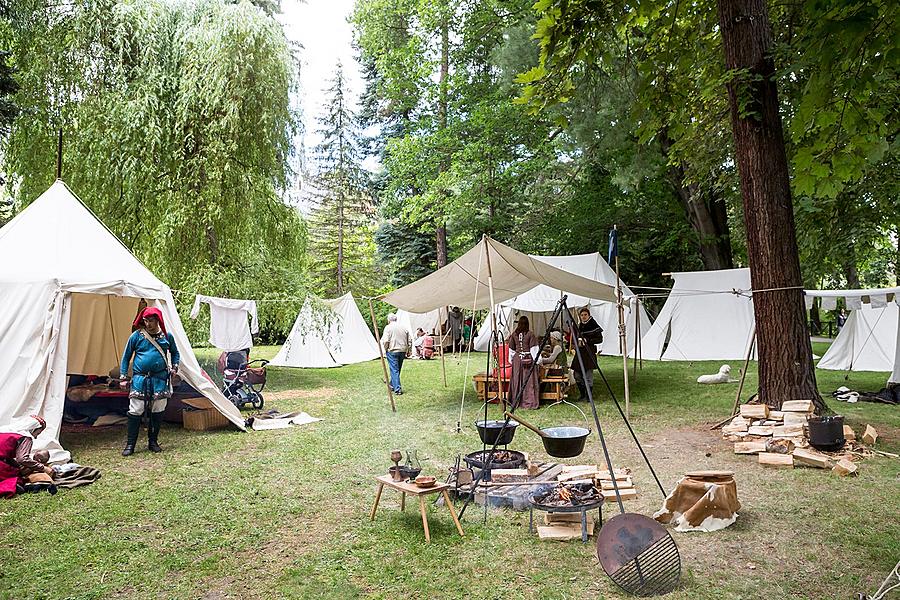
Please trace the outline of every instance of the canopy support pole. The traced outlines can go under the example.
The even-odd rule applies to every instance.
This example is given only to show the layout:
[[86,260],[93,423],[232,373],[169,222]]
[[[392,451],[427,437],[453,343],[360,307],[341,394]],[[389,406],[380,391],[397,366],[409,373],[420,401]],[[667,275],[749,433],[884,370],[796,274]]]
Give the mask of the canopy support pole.
[[[626,421],[630,420],[630,393],[627,358],[627,346],[623,299],[621,287],[618,252],[616,252],[615,260],[616,282],[617,306],[620,347],[623,361],[624,390],[625,400],[625,417]],[[614,231],[618,227],[614,225]]]
[[368,300],[372,324],[378,345],[383,372],[389,400],[391,405],[392,412],[396,412],[396,408],[390,384],[389,376],[383,346],[374,313],[373,303],[371,297]]
[[[492,337],[499,346],[499,332],[497,326],[493,285],[492,280],[492,271],[490,259],[489,246],[487,240],[487,236],[483,236],[483,240],[485,253],[490,304],[491,309],[492,329]],[[507,409],[506,397],[503,388],[503,369],[499,367],[502,362],[501,358],[498,354],[498,369],[499,373],[498,382],[498,393],[504,413]],[[490,373],[488,373],[486,383],[490,390]]]
[[[439,331],[441,363],[443,382],[444,388],[448,387],[446,374],[445,361],[444,352],[445,354],[445,338],[443,332],[443,318],[442,320],[440,309],[438,309],[439,319],[438,331]],[[449,312],[448,314],[448,322],[449,320]]]

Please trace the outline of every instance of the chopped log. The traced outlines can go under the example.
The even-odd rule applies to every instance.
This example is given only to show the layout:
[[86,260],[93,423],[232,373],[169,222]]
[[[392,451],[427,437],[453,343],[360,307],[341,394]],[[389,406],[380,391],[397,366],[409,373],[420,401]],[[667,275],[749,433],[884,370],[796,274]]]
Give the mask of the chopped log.
[[[639,496],[637,492],[634,488],[620,488],[619,491],[623,501],[635,499]],[[617,502],[615,490],[602,490],[601,493],[606,502]]]
[[734,444],[734,454],[756,454],[766,451],[766,442],[755,442],[738,442]]
[[808,422],[806,414],[793,412],[785,412],[783,419],[783,425],[788,426],[793,425],[797,425],[806,426]]
[[770,410],[769,413],[768,417],[769,419],[779,421],[783,420],[784,412],[782,411],[778,411]]
[[491,480],[498,483],[507,482],[522,482],[527,481],[529,477],[527,469],[491,469]]
[[758,463],[765,466],[780,468],[793,468],[793,460],[792,455],[779,454],[764,452],[758,454]]
[[[537,526],[538,538],[542,540],[563,541],[567,541],[581,539],[581,528],[580,523],[576,526],[571,526],[568,524],[557,524],[550,526]],[[589,535],[592,533],[589,528]]]
[[755,426],[748,429],[748,435],[767,436],[772,436],[774,427],[768,426]]
[[[614,490],[614,485],[612,480],[599,480],[601,490]],[[621,481],[616,481],[620,489],[633,487],[632,478],[628,477]]]
[[723,433],[729,433],[746,432],[750,425],[750,421],[739,417],[733,420],[727,425],[722,428]]
[[814,450],[797,448],[793,451],[793,455],[795,463],[813,467],[828,469],[832,468],[833,464],[829,456]]
[[781,437],[783,438],[788,437],[803,436],[803,425],[786,425],[772,428],[772,437]]
[[756,419],[766,419],[769,413],[769,407],[765,404],[742,404],[740,407],[740,415],[745,418]]
[[814,411],[814,405],[812,400],[792,400],[783,402],[781,410],[784,413],[790,412],[811,413]]
[[841,476],[845,476],[855,474],[857,471],[857,467],[854,463],[849,460],[845,458],[841,458],[838,462],[833,468],[832,471],[837,474]]
[[527,468],[528,476],[532,478],[537,477],[540,473],[540,466],[536,464],[529,462]]
[[877,431],[872,426],[867,424],[862,439],[863,443],[870,445],[875,445],[878,435]]
[[[630,469],[614,469],[615,479],[618,481],[623,481],[629,478],[631,474]],[[612,479],[608,471],[603,471],[596,474],[596,479],[601,480],[611,481]]]
[[[556,525],[577,524],[580,535],[581,516],[581,512],[574,512],[564,513],[560,512],[552,513],[547,512],[544,517],[545,524],[550,525]],[[586,520],[590,529],[594,522],[594,517],[592,513],[586,513]]]
[[773,438],[765,443],[765,452],[781,454],[791,454],[795,446],[792,440],[788,438]]
[[855,441],[856,437],[855,433],[850,426],[845,424],[843,427],[843,431],[845,440],[850,441]]
[[766,420],[761,423],[762,426],[780,426],[784,423],[782,421],[772,420]]

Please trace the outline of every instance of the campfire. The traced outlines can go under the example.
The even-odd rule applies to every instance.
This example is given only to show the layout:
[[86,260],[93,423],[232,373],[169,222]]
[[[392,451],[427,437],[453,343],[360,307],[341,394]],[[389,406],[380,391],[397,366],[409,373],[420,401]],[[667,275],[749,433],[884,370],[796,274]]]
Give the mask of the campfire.
[[[508,450],[502,450],[498,449],[492,455],[490,469],[512,469],[517,468],[525,463],[525,455],[520,452]],[[485,467],[485,462],[490,455],[490,451],[478,451],[469,454],[464,457],[464,461],[471,467],[481,469]]]
[[568,484],[560,484],[545,491],[539,492],[533,496],[533,500],[535,504],[548,507],[577,507],[595,504],[603,501],[603,495],[592,482],[579,482]]

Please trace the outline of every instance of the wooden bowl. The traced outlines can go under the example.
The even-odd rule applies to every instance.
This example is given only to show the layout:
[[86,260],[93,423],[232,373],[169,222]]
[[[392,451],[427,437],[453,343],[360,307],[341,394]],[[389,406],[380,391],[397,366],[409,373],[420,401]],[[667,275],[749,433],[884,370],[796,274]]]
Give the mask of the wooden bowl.
[[418,476],[415,480],[416,485],[421,488],[428,488],[433,487],[436,483],[436,478],[432,476]]

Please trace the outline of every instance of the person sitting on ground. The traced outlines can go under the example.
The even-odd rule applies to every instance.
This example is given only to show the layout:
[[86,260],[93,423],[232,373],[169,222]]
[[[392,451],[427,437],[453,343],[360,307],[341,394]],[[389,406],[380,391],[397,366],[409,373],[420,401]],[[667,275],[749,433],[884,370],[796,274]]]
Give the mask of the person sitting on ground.
[[390,386],[394,394],[403,395],[400,379],[400,373],[403,361],[409,354],[411,347],[410,335],[406,328],[398,323],[396,314],[388,313],[388,324],[384,329],[381,340],[382,345],[385,351],[390,373]]
[[[23,490],[24,478],[31,474],[40,473],[52,475],[53,470],[43,462],[36,460],[32,453],[33,444],[35,440],[46,428],[46,423],[42,417],[35,415],[14,420],[0,431],[0,497],[11,497]],[[49,452],[40,451],[40,458],[45,458],[49,463]]]

